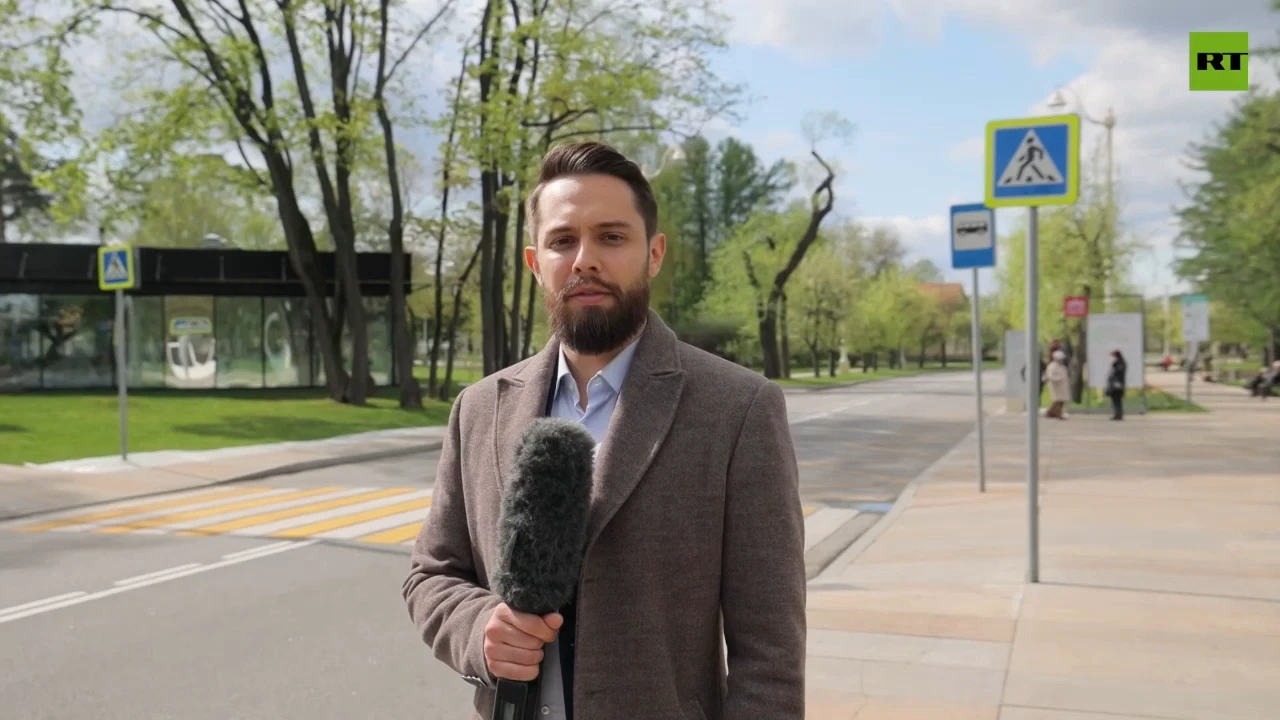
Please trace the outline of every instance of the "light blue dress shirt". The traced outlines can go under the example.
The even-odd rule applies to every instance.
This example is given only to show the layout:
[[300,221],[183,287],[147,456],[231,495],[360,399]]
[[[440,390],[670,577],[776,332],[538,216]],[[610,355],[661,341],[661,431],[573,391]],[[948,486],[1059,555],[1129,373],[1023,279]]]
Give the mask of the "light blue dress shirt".
[[[572,420],[582,424],[595,439],[597,453],[606,433],[638,343],[633,341],[587,383],[587,406],[582,408],[578,386],[571,373],[562,348],[560,352],[554,393],[550,416]],[[540,715],[549,720],[565,720],[566,714],[560,658],[559,639],[544,646],[544,658],[540,672],[542,678]]]

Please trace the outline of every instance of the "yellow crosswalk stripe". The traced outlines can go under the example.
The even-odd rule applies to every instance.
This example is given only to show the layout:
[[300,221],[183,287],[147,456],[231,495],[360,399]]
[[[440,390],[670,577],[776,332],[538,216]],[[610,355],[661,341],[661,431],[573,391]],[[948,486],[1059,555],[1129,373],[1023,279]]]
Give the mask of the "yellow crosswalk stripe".
[[179,534],[205,535],[225,533],[277,521],[306,515],[345,506],[353,505],[377,499],[416,492],[414,488],[392,488],[329,500],[297,507],[283,509],[200,527]]
[[400,544],[416,538],[420,531],[424,521],[418,521],[412,523],[371,534],[357,539],[358,542],[376,544]]
[[202,494],[118,508],[51,520],[15,528],[17,530],[29,532],[39,532],[88,523],[95,523],[116,518],[192,505],[222,499],[227,499],[266,492],[274,489],[267,487],[238,487],[224,489]]
[[269,537],[288,538],[308,537],[332,530],[402,513],[430,507],[431,500],[429,497],[376,508],[283,530],[269,535]]
[[103,534],[115,534],[126,533],[145,528],[158,528],[170,524],[259,507],[331,493],[341,489],[336,487],[327,487],[274,495],[201,509],[188,511],[101,528],[95,532]]

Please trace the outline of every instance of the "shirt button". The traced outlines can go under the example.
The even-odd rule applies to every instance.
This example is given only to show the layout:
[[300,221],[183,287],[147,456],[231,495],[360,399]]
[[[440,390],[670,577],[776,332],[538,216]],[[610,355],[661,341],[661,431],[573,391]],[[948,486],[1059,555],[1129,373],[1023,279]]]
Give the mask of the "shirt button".
[[548,706],[544,705],[541,709],[541,714],[545,716],[550,715],[552,709]]

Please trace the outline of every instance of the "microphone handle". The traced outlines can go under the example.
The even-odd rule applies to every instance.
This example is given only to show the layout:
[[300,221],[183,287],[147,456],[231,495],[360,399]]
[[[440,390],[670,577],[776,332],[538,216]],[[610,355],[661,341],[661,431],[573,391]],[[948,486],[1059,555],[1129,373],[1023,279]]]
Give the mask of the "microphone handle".
[[498,678],[495,699],[491,720],[536,720],[540,701],[540,678],[532,681],[517,681]]

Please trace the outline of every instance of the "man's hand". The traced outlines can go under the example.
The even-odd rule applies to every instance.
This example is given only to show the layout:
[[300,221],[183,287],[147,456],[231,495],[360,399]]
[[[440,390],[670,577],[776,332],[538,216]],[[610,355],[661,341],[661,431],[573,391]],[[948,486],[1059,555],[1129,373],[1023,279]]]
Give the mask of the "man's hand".
[[557,612],[542,616],[518,612],[503,603],[496,607],[484,629],[484,655],[489,670],[495,677],[517,681],[532,681],[538,676],[544,654],[542,646],[554,640],[564,620]]

